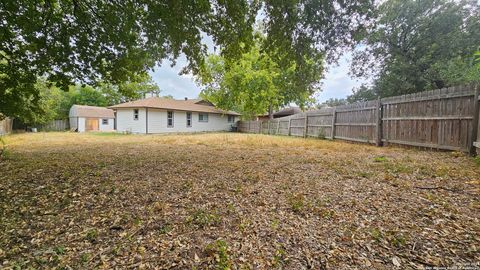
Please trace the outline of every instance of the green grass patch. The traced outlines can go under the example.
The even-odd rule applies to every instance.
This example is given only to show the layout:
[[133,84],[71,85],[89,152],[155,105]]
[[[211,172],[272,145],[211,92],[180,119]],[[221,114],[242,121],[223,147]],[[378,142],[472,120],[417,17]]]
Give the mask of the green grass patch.
[[386,162],[389,160],[384,156],[379,156],[374,158],[374,162]]
[[87,134],[91,135],[105,137],[112,137],[123,136],[132,135],[128,133],[114,132],[91,132]]

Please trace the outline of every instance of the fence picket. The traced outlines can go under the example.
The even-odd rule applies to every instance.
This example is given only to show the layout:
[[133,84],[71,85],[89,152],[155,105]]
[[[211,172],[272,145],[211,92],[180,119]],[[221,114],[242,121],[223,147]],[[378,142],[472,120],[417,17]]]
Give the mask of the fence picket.
[[[248,121],[248,128],[243,124],[239,124],[239,132],[265,133],[265,123],[268,134],[281,134],[291,136],[314,136],[362,142],[374,143],[379,146],[383,144],[399,144],[439,149],[456,150],[474,153],[476,145],[480,144],[477,140],[479,124],[479,86],[463,86],[446,88],[400,96],[384,98],[379,100],[356,103],[299,114],[277,119],[276,132],[269,121]],[[253,124],[258,130],[252,128]]]

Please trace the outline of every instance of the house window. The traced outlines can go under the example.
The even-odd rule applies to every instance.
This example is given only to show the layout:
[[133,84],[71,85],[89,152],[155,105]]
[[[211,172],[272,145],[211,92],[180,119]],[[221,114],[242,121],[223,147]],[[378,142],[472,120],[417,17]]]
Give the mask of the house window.
[[186,115],[186,125],[187,127],[191,127],[192,125],[192,114],[191,112],[187,112]]
[[173,111],[167,111],[167,127],[171,128],[172,127],[174,126],[174,116]]
[[138,120],[139,118],[139,110],[138,109],[134,109],[133,112],[133,118],[134,120]]
[[102,125],[108,125],[108,119],[102,119]]
[[208,113],[199,113],[199,122],[208,122]]
[[227,118],[228,122],[229,123],[234,123],[235,121],[235,116],[231,115],[228,115],[228,120]]

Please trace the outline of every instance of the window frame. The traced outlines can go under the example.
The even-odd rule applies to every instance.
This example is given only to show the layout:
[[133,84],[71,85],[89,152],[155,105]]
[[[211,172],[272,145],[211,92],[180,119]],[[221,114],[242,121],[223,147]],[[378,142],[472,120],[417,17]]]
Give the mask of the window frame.
[[[227,122],[230,123],[235,123],[235,116],[233,115],[227,115]],[[229,120],[232,119],[231,121]]]
[[186,112],[186,125],[187,129],[188,127],[192,127],[192,112]]
[[139,119],[139,109],[133,109],[133,119],[134,121],[138,121]]
[[[207,123],[209,119],[208,113],[198,113],[199,117],[199,122],[202,122]],[[200,119],[200,115],[202,115],[202,119]],[[204,116],[206,116],[206,120],[205,118]]]
[[[173,128],[174,126],[174,111],[167,111],[167,128]],[[171,124],[169,123],[170,121],[171,119]],[[171,117],[168,115],[171,114]]]
[[105,118],[102,118],[102,125],[108,125],[109,123],[109,119]]

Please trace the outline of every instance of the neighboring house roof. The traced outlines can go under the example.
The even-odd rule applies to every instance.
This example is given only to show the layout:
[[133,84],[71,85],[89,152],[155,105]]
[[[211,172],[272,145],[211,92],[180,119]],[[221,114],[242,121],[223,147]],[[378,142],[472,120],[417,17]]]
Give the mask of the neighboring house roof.
[[288,107],[274,113],[273,116],[277,118],[280,117],[292,115],[295,114],[300,113],[303,111],[298,107]]
[[[298,107],[288,107],[273,113],[273,117],[276,118],[278,118],[292,115],[300,113],[302,113],[302,110]],[[258,115],[257,117],[260,119],[268,119],[270,115],[266,114],[264,115]]]
[[90,106],[82,105],[73,105],[70,110],[69,116],[72,117],[81,117],[100,118],[115,118],[113,110],[103,107]]
[[132,101],[108,107],[112,109],[133,108],[148,108],[165,109],[187,111],[201,112],[222,114],[235,115],[240,115],[239,113],[232,111],[226,111],[215,108],[211,103],[201,100],[197,99],[191,100],[179,100],[169,99],[158,97],[153,97],[134,101]]

